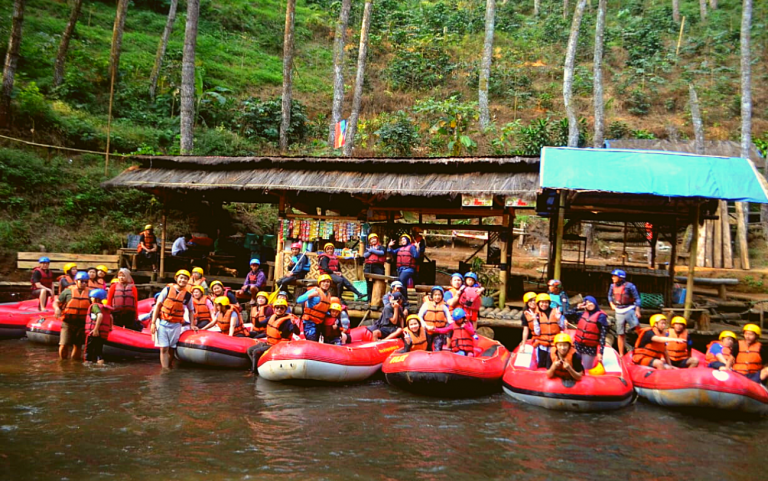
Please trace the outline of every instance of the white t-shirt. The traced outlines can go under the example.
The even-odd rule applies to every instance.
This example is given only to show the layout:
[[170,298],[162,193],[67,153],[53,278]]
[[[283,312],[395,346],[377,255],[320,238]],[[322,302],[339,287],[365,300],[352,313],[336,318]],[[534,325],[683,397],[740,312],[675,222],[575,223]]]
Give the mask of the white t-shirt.
[[183,252],[188,250],[186,240],[183,236],[176,239],[172,246],[172,255],[176,256]]

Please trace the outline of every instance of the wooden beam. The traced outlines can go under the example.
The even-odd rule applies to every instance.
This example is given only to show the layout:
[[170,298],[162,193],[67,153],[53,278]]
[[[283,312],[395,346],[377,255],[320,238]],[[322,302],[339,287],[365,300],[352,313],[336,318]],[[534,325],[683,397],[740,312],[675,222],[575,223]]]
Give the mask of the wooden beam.
[[509,228],[510,224],[510,215],[505,215],[501,224],[507,228],[507,232],[504,233],[503,239],[501,239],[500,252],[500,265],[501,263],[500,277],[501,287],[499,292],[498,307],[503,308],[505,307],[507,291],[508,287],[509,269],[507,265],[508,261],[508,251],[511,244],[509,238],[512,234]]
[[[722,222],[720,218],[713,221],[714,225],[714,230],[713,241],[714,245],[713,252],[713,267],[718,268],[723,268],[723,244]],[[718,207],[717,212],[718,216],[722,216],[721,203],[718,203]]]
[[699,229],[699,220],[700,212],[698,207],[694,214],[692,228],[692,237],[688,270],[688,278],[686,284],[686,294],[684,308],[684,315],[685,319],[689,319],[692,306],[693,292],[695,272],[697,253],[698,255]]
[[476,218],[479,216],[486,217],[501,216],[505,214],[514,214],[514,209],[508,208],[503,209],[481,208],[476,207],[466,208],[415,208],[393,207],[373,207],[372,212],[385,212],[400,211],[431,215],[455,215],[470,216]]
[[726,269],[733,269],[733,258],[731,241],[730,218],[729,210],[727,201],[719,201],[721,215],[720,217],[722,225],[722,237],[723,259],[723,267]]
[[167,227],[167,213],[165,209],[163,209],[162,220],[161,238],[160,253],[160,258],[159,275],[161,279],[165,277],[165,250]]
[[741,264],[741,268],[745,270],[751,270],[748,249],[745,213],[745,203],[741,202],[736,202],[737,234]]
[[555,256],[554,269],[553,275],[555,279],[561,279],[562,248],[563,241],[565,214],[565,199],[566,193],[564,189],[560,193],[560,203],[558,208],[559,214],[557,219],[556,234]]

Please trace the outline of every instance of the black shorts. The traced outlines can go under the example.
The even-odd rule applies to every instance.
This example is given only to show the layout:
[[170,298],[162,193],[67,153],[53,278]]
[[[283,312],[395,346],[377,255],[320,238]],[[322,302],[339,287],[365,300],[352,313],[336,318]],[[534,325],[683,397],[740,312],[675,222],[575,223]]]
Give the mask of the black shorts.
[[390,324],[386,326],[374,327],[369,327],[369,330],[373,331],[377,330],[381,332],[381,336],[382,338],[387,337],[395,332],[395,331],[399,328],[395,325]]
[[676,361],[671,361],[671,365],[678,368],[685,368],[688,366],[686,365],[687,361],[691,358],[687,358],[682,360]]
[[87,338],[86,347],[85,349],[86,353],[85,360],[91,362],[95,362],[103,359],[103,351],[104,339],[100,337],[88,335]]

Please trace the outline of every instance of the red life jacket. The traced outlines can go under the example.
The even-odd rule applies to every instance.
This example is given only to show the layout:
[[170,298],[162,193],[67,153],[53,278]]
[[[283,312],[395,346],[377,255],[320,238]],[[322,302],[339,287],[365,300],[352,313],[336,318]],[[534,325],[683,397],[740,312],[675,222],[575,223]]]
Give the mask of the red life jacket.
[[112,307],[104,305],[100,303],[90,304],[88,311],[88,315],[86,319],[86,332],[89,336],[91,332],[95,328],[97,314],[93,313],[92,308],[97,305],[101,310],[102,318],[99,328],[99,338],[106,339],[112,329],[113,324],[112,319]]
[[266,334],[267,342],[271,345],[290,340],[290,334],[288,338],[282,338],[282,325],[286,322],[291,322],[292,317],[289,313],[281,317],[277,317],[277,314],[273,314],[267,323]]
[[479,288],[474,286],[466,287],[462,292],[460,299],[460,303],[464,308],[466,310],[479,311],[481,304],[481,296],[479,292]]
[[328,258],[328,270],[320,268],[321,273],[330,275],[340,271],[339,263],[338,258],[334,253],[334,255],[330,255],[323,253],[318,256],[318,266],[319,264],[320,258]]
[[600,325],[598,321],[599,316],[605,313],[597,308],[591,315],[586,310],[582,315],[577,326],[577,332],[575,336],[575,342],[585,346],[594,347],[598,346],[600,335]]
[[688,333],[687,329],[678,335],[673,329],[669,329],[667,333],[667,337],[683,339],[687,342],[681,343],[671,342],[667,344],[667,351],[671,361],[681,361],[689,358],[690,356],[688,349]]
[[632,356],[633,362],[639,365],[649,366],[656,359],[664,359],[664,355],[666,348],[665,344],[660,342],[652,341],[641,347],[640,344],[644,335],[649,331],[653,331],[655,335],[660,336],[663,334],[654,328],[644,328],[639,333]]
[[636,300],[632,294],[626,289],[627,283],[623,282],[619,287],[615,284],[612,285],[612,295],[614,304],[618,306],[629,306],[634,304]]
[[135,311],[137,308],[133,290],[134,288],[133,284],[124,285],[120,282],[116,282],[112,288],[114,289],[112,299],[112,307],[114,312],[131,311]]
[[[50,269],[44,270],[39,267],[33,268],[33,272],[39,272],[41,276],[40,284],[47,288],[52,289],[53,285],[53,275]],[[32,282],[32,290],[37,289],[34,282]]]
[[246,276],[246,284],[250,285],[254,285],[257,283],[259,272],[260,274],[260,269],[257,269],[255,272],[250,270]]
[[156,242],[156,237],[152,232],[148,231],[144,231],[140,234],[143,235],[143,243],[140,243],[137,247],[137,251],[140,252],[143,250],[150,250]]
[[719,345],[723,347],[721,353],[727,360],[733,357],[732,353],[732,349],[724,346],[721,341],[712,341],[707,345],[706,356],[706,362],[709,363],[715,362],[719,362],[719,361],[715,354],[711,354],[711,348],[715,345]]
[[337,338],[341,336],[341,329],[335,326],[336,322],[340,318],[336,318],[329,316],[327,316],[324,321],[323,326],[323,333],[324,341],[327,343],[329,340]]
[[451,344],[453,352],[463,351],[468,353],[472,353],[474,348],[474,341],[472,337],[464,327],[466,320],[461,325],[457,325],[452,332]]
[[[564,379],[573,379],[570,373],[561,367],[555,368],[554,375],[557,377]],[[569,350],[564,359],[572,368],[573,365],[573,358],[575,353],[575,349],[571,346],[570,350]],[[557,350],[553,348],[550,353],[550,357],[553,363],[558,360],[558,355]]]
[[411,249],[411,244],[398,248],[396,259],[396,264],[397,268],[405,267],[406,268],[416,268],[416,259],[413,255]]
[[[386,259],[386,252],[385,250],[385,255],[379,255],[372,252],[370,252],[369,257],[366,259],[365,264],[378,264],[382,265],[385,263]],[[378,248],[382,249],[382,246],[378,245],[375,247],[380,247]]]

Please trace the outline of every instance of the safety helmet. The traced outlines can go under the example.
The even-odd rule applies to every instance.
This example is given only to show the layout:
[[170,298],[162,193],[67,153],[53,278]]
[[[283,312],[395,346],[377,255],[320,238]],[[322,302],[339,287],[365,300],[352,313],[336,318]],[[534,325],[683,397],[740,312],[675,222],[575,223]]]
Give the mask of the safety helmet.
[[528,292],[523,296],[523,300],[526,305],[530,300],[537,298],[537,294],[534,292]]
[[548,283],[549,286],[561,286],[561,281],[556,279],[551,279]]
[[97,266],[96,267],[97,271],[100,271],[105,273],[105,274],[109,272],[109,269],[104,265],[99,265]]
[[335,296],[331,296],[329,299],[329,300],[331,304],[336,303],[341,304],[341,302],[340,298]]
[[65,273],[69,273],[70,270],[74,268],[77,268],[77,265],[74,263],[66,263],[63,267],[64,274]]
[[151,230],[153,229],[153,225],[149,224],[147,224],[146,226],[145,224],[144,230]]
[[288,292],[284,291],[279,291],[278,294],[278,296],[282,296],[287,298],[288,296]]
[[302,248],[302,243],[300,242],[294,242],[291,246],[292,249],[297,249],[301,250]]
[[83,271],[78,271],[75,277],[76,282],[77,281],[86,281],[86,283],[89,279],[87,272]]
[[655,314],[653,315],[652,315],[649,321],[650,327],[654,327],[656,323],[660,320],[666,321],[667,319],[665,315],[661,314]]
[[180,269],[182,270],[177,271],[174,277],[174,279],[182,275],[187,276],[185,277],[190,278],[191,277],[190,272],[184,269]]
[[334,244],[329,242],[330,243],[326,243],[323,248],[323,251],[327,250],[329,247],[335,250],[335,248]]
[[323,274],[318,277],[318,284],[324,281],[332,281],[332,279],[330,275],[326,274]]
[[204,294],[204,288],[202,286],[196,285],[191,288],[192,291],[197,290]]
[[50,259],[48,257],[42,256],[44,257],[40,257],[38,262],[41,263],[50,263]]
[[462,319],[466,317],[466,314],[463,308],[455,308],[452,312],[452,319],[456,321]]
[[226,296],[220,296],[215,299],[214,303],[217,304],[224,306],[230,306],[230,301],[228,297]]
[[592,368],[587,371],[590,375],[595,376],[599,376],[605,374],[605,370],[603,364],[599,362]]
[[280,307],[278,306],[288,307],[288,303],[286,299],[278,299],[274,302],[273,307]]
[[460,273],[453,273],[451,277],[454,278],[459,278],[463,281],[464,280],[464,276]]
[[725,330],[727,331],[722,331],[719,336],[719,340],[723,340],[724,338],[729,337],[735,340],[737,339],[737,337],[735,333],[731,331]]
[[402,289],[403,288],[403,284],[399,281],[393,281],[390,286],[391,289],[398,288]]
[[260,260],[257,258],[253,258],[249,260],[249,265],[260,265]]
[[90,298],[94,298],[99,300],[103,300],[107,298],[107,292],[103,289],[98,288],[100,289],[91,289],[89,292],[89,296]]
[[410,314],[406,319],[406,325],[407,327],[407,323],[412,319],[415,319],[421,322],[421,320],[418,315],[414,314]]
[[270,298],[268,293],[263,291],[259,291],[256,296],[256,298],[260,297],[264,297],[266,299]]
[[195,267],[192,269],[192,273],[197,273],[201,275],[201,276],[204,275],[204,270],[200,267]]
[[408,240],[409,244],[412,240],[409,234],[403,234],[399,237],[401,238],[405,238]]
[[676,316],[672,318],[670,322],[670,325],[679,324],[687,325],[687,322],[685,318],[681,316]]
[[444,294],[444,288],[440,286],[434,286],[433,288],[432,286],[431,292],[438,291]]
[[761,328],[755,324],[746,324],[743,328],[743,332],[750,331],[755,333],[758,337],[761,336]]
[[215,286],[218,285],[222,287],[223,290],[224,286],[222,282],[218,280],[214,280],[209,286],[210,290],[211,289]]
[[330,306],[329,310],[333,310],[341,312],[343,309],[340,303],[332,303]]
[[477,282],[478,280],[477,274],[473,272],[468,272],[470,273],[465,274],[464,278],[467,279],[467,278],[471,278]]
[[110,284],[113,284],[119,282],[119,279],[117,277],[113,278],[110,282]]
[[613,276],[616,276],[622,279],[625,279],[626,277],[626,273],[624,270],[618,269],[616,269],[611,272],[612,277]]
[[375,233],[371,233],[368,235],[368,239],[375,238],[377,238],[378,240],[379,236]]
[[537,303],[543,301],[551,301],[550,295],[546,293],[541,293],[537,295],[536,296],[536,301]]
[[572,344],[572,339],[570,335],[564,332],[561,332],[554,337],[553,342],[554,344],[561,343],[568,343]]

